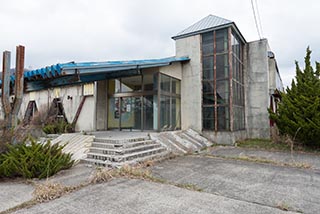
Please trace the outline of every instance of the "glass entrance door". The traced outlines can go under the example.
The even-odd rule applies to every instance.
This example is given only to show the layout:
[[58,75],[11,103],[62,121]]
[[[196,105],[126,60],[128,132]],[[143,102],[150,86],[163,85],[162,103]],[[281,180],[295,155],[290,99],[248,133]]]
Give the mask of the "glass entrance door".
[[123,97],[119,99],[121,99],[120,118],[120,129],[141,130],[142,126],[141,119],[141,98],[139,97]]

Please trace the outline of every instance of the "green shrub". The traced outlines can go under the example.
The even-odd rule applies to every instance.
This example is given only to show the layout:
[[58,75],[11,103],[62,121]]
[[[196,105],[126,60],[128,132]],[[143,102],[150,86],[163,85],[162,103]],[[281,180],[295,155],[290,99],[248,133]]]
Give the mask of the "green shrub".
[[64,121],[57,121],[46,125],[43,127],[43,131],[47,134],[54,134],[69,133],[73,131],[72,125]]
[[282,135],[288,135],[293,139],[307,146],[320,148],[320,75],[320,63],[316,63],[316,69],[313,69],[310,61],[311,51],[308,47],[305,59],[305,68],[302,70],[299,66],[297,61],[296,64],[296,75],[295,80],[292,81],[291,88],[287,88],[285,93],[281,93],[282,99],[276,113],[274,113],[269,109],[270,116],[276,123],[279,130]]
[[64,147],[57,144],[51,145],[50,141],[47,141],[47,143],[41,144],[37,143],[32,139],[30,144],[25,143],[14,145],[8,145],[8,150],[5,154],[0,154],[0,177],[19,177],[21,176],[25,178],[39,178],[39,179],[51,176],[61,170],[69,168],[73,165],[73,161],[71,159],[71,154],[66,154],[61,151]]

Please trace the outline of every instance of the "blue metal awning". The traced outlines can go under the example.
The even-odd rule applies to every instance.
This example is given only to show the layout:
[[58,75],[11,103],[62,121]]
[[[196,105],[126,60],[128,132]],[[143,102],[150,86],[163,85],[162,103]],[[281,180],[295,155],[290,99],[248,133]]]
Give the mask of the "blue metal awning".
[[[58,86],[81,83],[86,82],[90,82],[110,78],[114,78],[134,75],[139,73],[139,69],[166,66],[172,63],[177,62],[190,61],[189,57],[167,57],[169,58],[140,60],[120,61],[90,62],[83,62],[77,63],[73,62],[65,63],[58,64],[30,71],[24,71],[25,87],[25,91],[33,91]],[[14,83],[15,79],[14,75],[10,77],[11,83]],[[0,79],[0,88],[3,82]]]

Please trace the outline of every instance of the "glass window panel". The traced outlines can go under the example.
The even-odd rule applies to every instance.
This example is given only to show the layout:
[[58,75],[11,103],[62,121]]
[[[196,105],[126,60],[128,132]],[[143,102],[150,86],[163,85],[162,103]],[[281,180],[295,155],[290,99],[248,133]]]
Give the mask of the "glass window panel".
[[203,79],[207,79],[212,80],[214,79],[214,60],[213,56],[209,57],[203,57]]
[[121,98],[121,113],[120,111],[121,117],[121,129],[141,129],[141,101],[140,97],[127,97],[125,98]]
[[215,104],[215,100],[214,100],[215,98],[213,93],[211,94],[203,94],[203,104],[206,105],[211,105]]
[[170,82],[171,78],[169,76],[163,75],[161,73],[161,90],[168,92],[170,92]]
[[215,128],[215,123],[214,119],[203,119],[203,129],[206,130],[214,130]]
[[207,93],[211,94],[209,93],[214,93],[214,81],[203,81],[203,93]]
[[173,129],[176,130],[181,128],[180,123],[180,100],[181,99],[177,98],[172,97],[172,101],[170,102],[172,102],[171,111],[171,124]]
[[203,45],[213,44],[214,40],[214,34],[213,32],[210,32],[202,34],[202,45],[205,46]]
[[144,130],[153,130],[157,128],[154,128],[154,117],[157,117],[157,114],[158,113],[154,112],[154,104],[155,106],[154,100],[154,96],[146,96],[142,99],[144,99],[143,104],[144,105],[143,112]]
[[161,130],[172,130],[172,127],[170,123],[170,97],[168,96],[161,96],[160,99],[160,126]]
[[143,81],[144,87],[144,91],[149,91],[156,90],[157,88],[157,78],[158,74],[157,73],[153,74],[154,73],[146,73],[144,74],[143,75]]
[[218,104],[222,104],[229,103],[228,101],[229,97],[229,86],[228,82],[230,81],[226,80],[223,80],[221,81],[221,80],[216,82],[217,84],[217,100]]
[[180,80],[173,78],[172,79],[172,93],[179,94],[181,94],[181,85]]
[[203,45],[202,48],[202,54],[205,55],[213,55],[214,51],[214,47],[213,43],[208,45]]
[[228,56],[227,54],[223,54],[221,55],[217,55],[216,58],[216,76],[217,80],[221,79],[225,79],[229,77],[229,71],[228,60]]
[[228,33],[227,29],[224,29],[216,31],[216,52],[219,53],[223,53],[228,51]]
[[214,119],[214,107],[205,107],[204,105],[203,110],[203,119]]
[[218,130],[229,130],[229,108],[227,107],[222,106],[218,106],[217,111],[218,116],[217,120],[218,124]]

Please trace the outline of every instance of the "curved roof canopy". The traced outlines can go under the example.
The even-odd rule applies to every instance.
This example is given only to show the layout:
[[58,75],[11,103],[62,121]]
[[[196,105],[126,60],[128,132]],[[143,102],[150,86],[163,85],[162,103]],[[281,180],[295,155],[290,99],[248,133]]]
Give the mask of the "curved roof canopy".
[[[96,81],[105,79],[122,77],[136,75],[140,74],[140,69],[166,66],[172,63],[177,62],[190,61],[189,57],[167,57],[169,58],[139,60],[121,61],[90,62],[85,62],[75,63],[77,62],[61,63],[30,71],[24,71],[25,91],[30,91],[41,90],[47,88],[65,85],[69,85]],[[12,85],[15,81],[15,77],[13,74],[10,78]],[[0,79],[0,88],[3,82]]]

